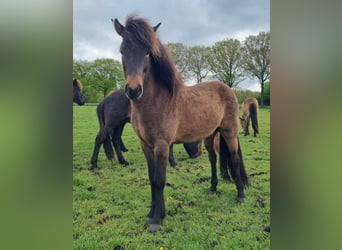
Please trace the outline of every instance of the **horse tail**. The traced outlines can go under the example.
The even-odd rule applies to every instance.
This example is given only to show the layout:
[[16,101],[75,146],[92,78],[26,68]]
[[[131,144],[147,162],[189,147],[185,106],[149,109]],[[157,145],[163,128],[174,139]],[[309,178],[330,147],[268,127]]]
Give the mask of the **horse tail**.
[[[108,135],[104,138],[103,143],[104,151],[106,156],[108,160],[110,160],[114,158],[114,153],[111,140],[109,135]],[[97,113],[100,129],[100,133],[105,134],[105,130],[104,132],[105,126],[105,121],[104,108],[104,104],[102,101],[97,107]]]
[[[230,176],[228,172],[228,165],[231,165],[232,163],[228,161],[231,161],[229,151],[225,141],[223,137],[220,134],[219,145],[220,149],[219,151],[220,169],[221,177],[225,180],[230,180]],[[232,177],[235,178],[235,173],[231,173],[233,172],[230,170]]]
[[[226,143],[223,137],[220,134],[220,165],[221,175],[223,179],[228,180],[230,179],[228,172],[228,168],[230,174],[235,181],[237,175],[235,165],[233,164],[231,155]],[[248,177],[245,168],[243,160],[240,146],[239,139],[238,140],[238,155],[240,160],[240,164],[239,168],[241,179],[243,183],[244,187],[245,186],[249,185]]]
[[100,129],[101,131],[103,128],[105,123],[104,118],[104,106],[103,102],[100,102],[97,107],[96,111],[99,123]]
[[253,130],[257,133],[259,133],[258,124],[258,120],[257,116],[258,110],[257,104],[253,103],[251,103],[249,107],[249,111],[252,123]]

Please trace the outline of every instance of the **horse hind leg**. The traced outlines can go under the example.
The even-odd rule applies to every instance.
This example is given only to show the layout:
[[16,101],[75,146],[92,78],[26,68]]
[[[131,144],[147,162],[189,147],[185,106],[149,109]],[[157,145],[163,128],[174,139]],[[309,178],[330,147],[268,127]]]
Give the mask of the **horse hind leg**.
[[217,177],[217,168],[216,164],[217,162],[217,158],[214,146],[214,142],[215,134],[212,135],[204,140],[204,143],[206,148],[208,152],[208,155],[211,166],[211,183],[210,192],[212,193],[216,193],[217,191],[218,178]]
[[226,146],[225,151],[227,152],[228,160],[228,166],[235,183],[237,190],[237,198],[238,202],[243,202],[245,198],[244,189],[248,184],[248,178],[243,161],[241,150],[238,138],[237,136],[232,136],[227,133],[221,133],[222,138],[220,140],[224,140],[225,144],[223,142],[219,145]]
[[90,170],[93,170],[98,168],[97,161],[98,163],[98,157],[100,148],[103,143],[104,146],[106,155],[108,159],[112,159],[114,157],[114,153],[109,139],[109,135],[106,130],[107,129],[102,129],[97,135],[95,141],[95,143],[93,153],[91,159],[91,165]]

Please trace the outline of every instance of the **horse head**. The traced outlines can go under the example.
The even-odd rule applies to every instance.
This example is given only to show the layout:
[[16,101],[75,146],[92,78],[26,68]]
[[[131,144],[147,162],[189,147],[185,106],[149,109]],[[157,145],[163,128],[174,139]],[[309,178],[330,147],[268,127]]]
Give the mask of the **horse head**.
[[86,99],[82,92],[82,85],[80,81],[76,79],[74,79],[73,82],[73,102],[77,103],[79,105],[84,105],[86,101]]
[[120,51],[122,58],[122,64],[126,80],[125,93],[128,98],[132,100],[137,100],[141,98],[143,94],[143,84],[146,72],[148,71],[150,67],[151,59],[158,51],[155,32],[156,32],[161,23],[158,24],[152,28],[145,20],[130,16],[126,22],[126,27],[120,23],[117,19],[112,20],[115,30],[122,38],[122,42],[120,47]]

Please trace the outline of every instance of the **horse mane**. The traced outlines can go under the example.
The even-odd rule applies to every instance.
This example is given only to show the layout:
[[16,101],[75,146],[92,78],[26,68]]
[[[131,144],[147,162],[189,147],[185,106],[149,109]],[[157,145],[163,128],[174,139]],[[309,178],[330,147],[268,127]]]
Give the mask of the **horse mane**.
[[82,84],[79,80],[75,78],[73,81],[74,86],[75,84],[81,91],[83,89],[83,85]]
[[178,87],[183,84],[183,82],[178,71],[176,70],[175,65],[166,47],[162,45],[158,37],[156,32],[146,19],[139,17],[134,14],[127,16],[125,31],[126,29],[128,36],[133,36],[132,43],[137,42],[141,44],[150,51],[151,61],[151,65],[154,76],[156,81],[166,87],[171,94],[172,95],[178,91]]

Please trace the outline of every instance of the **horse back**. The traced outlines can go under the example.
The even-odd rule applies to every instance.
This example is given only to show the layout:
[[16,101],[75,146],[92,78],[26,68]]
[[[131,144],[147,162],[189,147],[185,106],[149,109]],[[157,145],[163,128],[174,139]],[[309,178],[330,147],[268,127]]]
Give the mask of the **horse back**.
[[248,97],[244,100],[243,105],[243,117],[247,117],[249,116],[251,112],[257,112],[258,108],[258,101],[253,97]]
[[125,95],[124,90],[119,90],[115,91],[112,91],[109,93],[107,95],[99,104],[97,108],[97,112],[100,121],[100,116],[102,116],[101,119],[103,123],[104,124],[108,124],[108,126],[114,127],[121,123],[124,119],[125,120],[130,117],[130,104],[128,99]]
[[[225,127],[229,126],[238,127],[238,103],[235,95],[231,89],[228,86],[221,82],[213,81],[215,82],[208,82],[200,83],[190,87],[185,86],[180,91],[179,97],[177,101],[179,121],[178,129],[176,134],[177,140],[184,141],[194,140],[195,134],[197,136],[196,140],[206,138],[216,131],[220,127]],[[192,132],[196,130],[196,134]],[[186,138],[182,140],[181,138]]]

